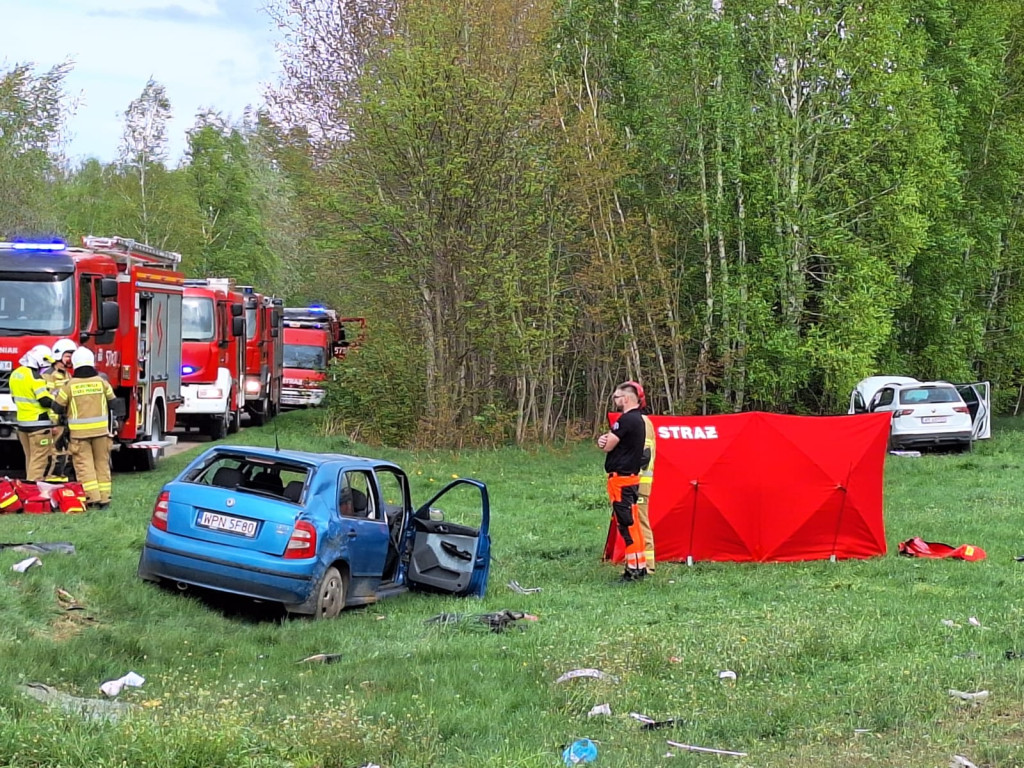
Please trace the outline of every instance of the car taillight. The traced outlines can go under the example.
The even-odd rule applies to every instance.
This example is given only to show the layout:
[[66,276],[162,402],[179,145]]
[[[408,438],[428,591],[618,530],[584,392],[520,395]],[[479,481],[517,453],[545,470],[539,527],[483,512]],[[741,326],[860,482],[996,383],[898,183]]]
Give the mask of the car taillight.
[[311,557],[315,555],[317,543],[317,535],[315,527],[308,521],[300,520],[296,524],[286,547],[284,559],[299,559]]
[[151,519],[151,524],[160,531],[167,531],[168,523],[169,492],[163,490],[159,495],[154,507]]
[[953,410],[958,413],[969,414],[969,406],[954,406]]
[[903,409],[895,412],[894,415],[895,417],[912,415],[914,413],[913,409]]

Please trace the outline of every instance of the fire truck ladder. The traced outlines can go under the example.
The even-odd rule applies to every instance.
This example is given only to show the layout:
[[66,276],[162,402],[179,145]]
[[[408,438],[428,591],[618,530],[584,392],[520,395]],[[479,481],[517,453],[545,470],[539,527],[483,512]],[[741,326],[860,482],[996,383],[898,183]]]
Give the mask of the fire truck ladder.
[[83,245],[88,249],[105,252],[115,256],[132,258],[142,263],[151,264],[173,269],[180,263],[182,257],[180,253],[162,250],[134,240],[129,238],[117,237],[97,237],[92,235],[83,237]]

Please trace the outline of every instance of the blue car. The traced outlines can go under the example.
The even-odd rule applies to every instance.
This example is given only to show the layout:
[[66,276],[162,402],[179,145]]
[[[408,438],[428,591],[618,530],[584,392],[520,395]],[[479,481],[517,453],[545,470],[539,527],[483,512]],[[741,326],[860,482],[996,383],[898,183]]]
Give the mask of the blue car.
[[[201,454],[175,479],[164,486],[156,501],[137,572],[142,579],[200,587],[281,604],[290,612],[326,618],[337,616],[344,607],[367,604],[412,589],[466,596],[484,597],[490,565],[489,500],[486,485],[474,479],[455,479],[417,509],[412,506],[407,475],[394,463],[354,456],[219,445]],[[443,497],[465,509],[468,495],[470,511],[481,520],[479,528],[448,522],[434,505]]]

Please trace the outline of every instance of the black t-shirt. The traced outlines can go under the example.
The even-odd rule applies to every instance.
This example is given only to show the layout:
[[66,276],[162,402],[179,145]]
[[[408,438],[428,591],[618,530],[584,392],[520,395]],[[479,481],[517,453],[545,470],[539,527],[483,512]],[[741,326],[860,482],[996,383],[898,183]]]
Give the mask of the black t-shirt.
[[636,408],[622,414],[611,429],[619,439],[619,443],[606,455],[605,468],[606,473],[617,473],[621,475],[629,475],[638,474],[641,466],[646,434],[646,429],[640,409]]

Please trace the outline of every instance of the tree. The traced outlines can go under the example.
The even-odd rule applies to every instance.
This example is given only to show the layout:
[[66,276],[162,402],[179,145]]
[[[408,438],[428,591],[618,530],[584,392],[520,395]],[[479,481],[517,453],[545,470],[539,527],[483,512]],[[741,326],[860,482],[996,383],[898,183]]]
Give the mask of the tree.
[[145,242],[151,242],[150,225],[156,196],[152,186],[152,177],[165,168],[167,145],[166,127],[171,115],[171,105],[163,86],[150,77],[139,97],[131,102],[123,115],[124,128],[119,155],[120,165],[128,172],[132,174],[137,182],[137,189],[131,193],[137,210],[139,239]]

